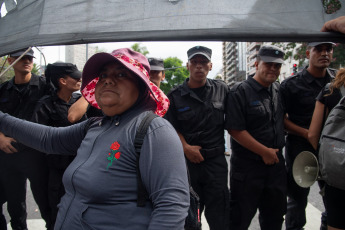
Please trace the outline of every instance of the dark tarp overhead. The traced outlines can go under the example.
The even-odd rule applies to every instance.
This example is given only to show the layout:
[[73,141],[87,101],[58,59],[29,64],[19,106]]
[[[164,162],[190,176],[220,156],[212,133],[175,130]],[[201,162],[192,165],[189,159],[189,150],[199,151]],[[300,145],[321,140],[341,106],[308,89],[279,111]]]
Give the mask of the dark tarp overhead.
[[345,14],[345,0],[207,0],[16,0],[0,0],[0,5],[7,5],[8,14],[0,16],[0,57],[16,50],[30,46],[65,45],[71,44],[124,41],[187,41],[191,40],[208,41],[313,41],[322,40],[345,41],[345,36],[335,33],[323,33],[319,32],[324,22]]

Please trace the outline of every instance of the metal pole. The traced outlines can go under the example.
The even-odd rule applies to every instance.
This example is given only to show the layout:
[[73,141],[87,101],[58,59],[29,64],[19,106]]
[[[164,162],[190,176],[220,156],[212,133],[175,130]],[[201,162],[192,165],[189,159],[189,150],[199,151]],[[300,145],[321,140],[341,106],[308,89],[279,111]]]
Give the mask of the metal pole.
[[86,60],[85,63],[88,59],[88,44],[84,44],[86,45]]

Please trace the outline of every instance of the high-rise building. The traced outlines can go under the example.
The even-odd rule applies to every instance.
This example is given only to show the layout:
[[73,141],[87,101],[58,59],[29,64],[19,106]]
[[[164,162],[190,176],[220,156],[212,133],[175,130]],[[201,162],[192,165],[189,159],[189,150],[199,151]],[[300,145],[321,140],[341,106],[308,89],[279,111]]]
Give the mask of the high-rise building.
[[256,71],[255,65],[256,57],[260,48],[263,43],[261,42],[247,42],[247,75],[250,75],[255,73]]
[[224,81],[228,84],[232,85],[236,82],[245,80],[246,74],[246,48],[245,43],[241,42],[223,42],[222,46],[223,50],[223,73]]

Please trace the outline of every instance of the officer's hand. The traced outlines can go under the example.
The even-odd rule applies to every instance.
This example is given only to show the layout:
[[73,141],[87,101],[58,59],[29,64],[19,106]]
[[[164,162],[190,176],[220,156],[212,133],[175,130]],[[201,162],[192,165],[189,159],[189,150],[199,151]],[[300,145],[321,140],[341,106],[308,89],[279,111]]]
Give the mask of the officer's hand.
[[262,156],[262,158],[265,164],[268,165],[272,165],[278,163],[279,163],[279,159],[277,155],[277,152],[279,152],[279,149],[277,149],[267,148],[267,151]]
[[186,145],[184,147],[184,152],[187,159],[193,163],[200,163],[205,160],[204,159],[200,152],[201,147],[200,146]]
[[12,146],[11,142],[16,142],[16,140],[10,137],[6,137],[5,135],[1,133],[0,136],[0,149],[4,152],[8,154],[14,153],[17,152],[17,149]]

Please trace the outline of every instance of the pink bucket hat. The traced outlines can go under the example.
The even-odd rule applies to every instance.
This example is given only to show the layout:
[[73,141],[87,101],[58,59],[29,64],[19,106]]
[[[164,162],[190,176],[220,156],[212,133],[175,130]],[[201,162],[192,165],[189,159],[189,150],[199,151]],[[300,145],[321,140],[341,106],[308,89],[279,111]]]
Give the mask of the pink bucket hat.
[[154,84],[149,80],[149,76],[150,66],[148,61],[145,56],[140,53],[127,48],[123,48],[115,50],[111,53],[98,53],[92,56],[86,63],[83,70],[82,75],[82,81],[81,92],[85,99],[94,107],[99,108],[99,107],[95,99],[95,87],[99,79],[98,75],[102,67],[106,64],[114,61],[115,60],[119,62],[141,79],[143,81],[144,81],[149,90],[150,95],[155,101],[157,105],[155,113],[160,116],[163,117],[169,108],[170,102],[166,95]]

